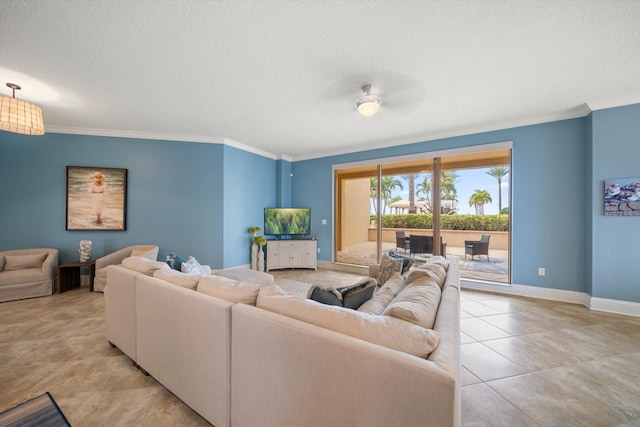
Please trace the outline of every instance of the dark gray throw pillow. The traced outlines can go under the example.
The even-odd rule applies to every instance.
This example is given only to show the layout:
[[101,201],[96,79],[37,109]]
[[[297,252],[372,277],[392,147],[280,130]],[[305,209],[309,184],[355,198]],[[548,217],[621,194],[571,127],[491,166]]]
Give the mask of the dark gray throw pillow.
[[376,279],[364,278],[357,282],[356,284],[345,287],[334,289],[325,288],[314,286],[309,290],[308,298],[321,303],[329,305],[336,305],[355,310],[372,297],[376,286]]
[[340,288],[336,289],[341,293],[343,300],[343,307],[344,307],[356,310],[364,303],[373,297],[373,295],[377,283],[375,279],[365,278],[355,284],[348,287]]
[[343,302],[339,293],[332,289],[327,289],[315,286],[311,288],[308,298],[323,304],[343,306]]

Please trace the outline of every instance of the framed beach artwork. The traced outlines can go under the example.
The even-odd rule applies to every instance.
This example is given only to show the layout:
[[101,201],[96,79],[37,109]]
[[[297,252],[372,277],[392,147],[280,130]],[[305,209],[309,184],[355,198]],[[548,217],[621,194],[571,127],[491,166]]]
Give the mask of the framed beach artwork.
[[72,231],[77,230],[93,230],[126,231],[127,170],[128,169],[93,167],[67,166],[66,185],[66,230]]
[[609,179],[605,181],[604,190],[604,216],[640,216],[640,178],[627,178],[625,179]]

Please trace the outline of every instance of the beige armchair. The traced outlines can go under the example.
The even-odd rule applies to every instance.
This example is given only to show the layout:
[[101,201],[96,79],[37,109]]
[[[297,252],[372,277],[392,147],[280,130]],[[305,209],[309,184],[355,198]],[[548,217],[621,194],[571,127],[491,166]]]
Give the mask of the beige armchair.
[[46,248],[7,250],[0,253],[0,302],[52,295],[54,286],[56,270],[59,254],[58,249]]
[[124,248],[100,258],[96,260],[95,268],[94,291],[104,292],[104,289],[106,285],[106,267],[112,265],[121,264],[124,259],[133,256],[139,256],[156,262],[159,250],[159,247],[154,245],[135,245]]

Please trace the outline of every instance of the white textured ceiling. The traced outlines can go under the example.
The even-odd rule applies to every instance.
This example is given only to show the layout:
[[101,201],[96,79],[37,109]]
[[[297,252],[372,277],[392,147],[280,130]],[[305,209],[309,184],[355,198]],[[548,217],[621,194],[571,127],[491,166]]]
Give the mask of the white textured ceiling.
[[[167,0],[101,1],[89,0],[4,0],[0,1],[0,93],[8,95],[7,80],[24,86],[16,96],[42,105],[48,132],[133,136],[194,141],[238,143],[268,153],[299,159],[434,139],[440,137],[586,115],[589,109],[640,102],[640,1],[308,1],[219,1]],[[385,102],[377,115],[366,119],[356,112],[355,103],[365,83],[372,83]]]

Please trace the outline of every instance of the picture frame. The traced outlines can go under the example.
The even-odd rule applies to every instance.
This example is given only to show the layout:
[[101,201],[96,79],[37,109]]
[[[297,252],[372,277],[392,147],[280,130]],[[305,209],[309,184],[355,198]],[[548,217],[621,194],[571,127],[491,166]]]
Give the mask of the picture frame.
[[605,180],[604,187],[604,216],[640,216],[640,178],[614,178]]
[[127,205],[127,169],[103,167],[73,166],[67,166],[66,175],[66,231],[126,231]]

